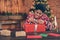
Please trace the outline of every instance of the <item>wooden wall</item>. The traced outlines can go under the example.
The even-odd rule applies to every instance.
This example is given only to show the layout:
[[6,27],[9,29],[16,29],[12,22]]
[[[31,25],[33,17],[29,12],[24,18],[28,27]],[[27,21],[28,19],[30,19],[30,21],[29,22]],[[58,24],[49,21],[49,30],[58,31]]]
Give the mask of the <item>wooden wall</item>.
[[48,0],[48,2],[50,6],[50,7],[53,11],[52,15],[53,14],[56,15],[57,19],[57,21],[59,29],[60,31],[60,0]]
[[[3,12],[3,11],[8,12],[6,11],[14,13],[19,12],[25,13],[24,12],[28,13],[29,10],[32,5],[32,1],[34,0],[0,0],[0,11]],[[54,13],[57,17],[58,26],[60,29],[60,0],[48,0],[48,2],[50,6],[50,7],[53,11],[53,15]]]
[[28,11],[30,8],[32,4],[32,1],[34,0],[0,0],[0,11],[2,12],[3,11],[8,12],[6,11],[14,13],[19,12],[28,12]]

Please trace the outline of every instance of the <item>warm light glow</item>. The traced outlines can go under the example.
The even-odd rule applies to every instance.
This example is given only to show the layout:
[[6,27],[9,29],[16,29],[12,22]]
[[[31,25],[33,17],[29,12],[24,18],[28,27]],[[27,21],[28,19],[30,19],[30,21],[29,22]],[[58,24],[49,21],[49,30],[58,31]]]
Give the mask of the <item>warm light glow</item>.
[[19,12],[23,9],[21,8],[25,8],[23,6],[22,0],[1,0],[0,3],[0,11],[3,12],[4,11],[5,12],[9,11],[7,12],[17,13],[15,12]]

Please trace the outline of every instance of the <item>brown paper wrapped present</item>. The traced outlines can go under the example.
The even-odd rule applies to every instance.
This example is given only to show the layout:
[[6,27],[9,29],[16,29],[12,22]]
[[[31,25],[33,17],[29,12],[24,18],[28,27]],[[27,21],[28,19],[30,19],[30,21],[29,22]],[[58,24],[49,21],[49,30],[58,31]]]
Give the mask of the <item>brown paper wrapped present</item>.
[[26,32],[24,31],[17,31],[15,35],[17,36],[15,37],[26,36]]

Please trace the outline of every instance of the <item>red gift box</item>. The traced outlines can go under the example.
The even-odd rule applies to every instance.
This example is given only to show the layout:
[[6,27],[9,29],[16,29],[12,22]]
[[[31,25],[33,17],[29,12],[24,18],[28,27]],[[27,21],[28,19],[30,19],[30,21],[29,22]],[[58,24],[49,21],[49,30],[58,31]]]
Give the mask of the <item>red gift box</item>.
[[60,34],[52,33],[48,33],[49,36],[60,37]]
[[35,27],[34,29],[35,25],[33,24],[26,24],[24,28],[25,30],[25,32],[34,32],[34,31]]
[[28,35],[27,38],[42,38],[42,36],[38,35]]
[[37,31],[38,32],[45,32],[46,30],[46,29],[45,25],[41,24],[38,24]]
[[40,25],[42,24],[37,24],[37,28],[35,28],[35,24],[25,24],[25,27],[24,28],[26,32],[45,32],[46,30],[46,28],[44,24]]

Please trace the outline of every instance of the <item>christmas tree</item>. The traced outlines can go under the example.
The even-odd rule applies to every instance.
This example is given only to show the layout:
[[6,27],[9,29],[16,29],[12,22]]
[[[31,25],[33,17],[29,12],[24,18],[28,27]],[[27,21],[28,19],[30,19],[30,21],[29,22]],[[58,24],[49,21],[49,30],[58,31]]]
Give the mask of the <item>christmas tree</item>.
[[38,9],[40,9],[43,13],[47,14],[47,15],[49,18],[51,14],[50,10],[50,6],[48,5],[48,1],[46,0],[34,0],[34,3],[33,8]]

